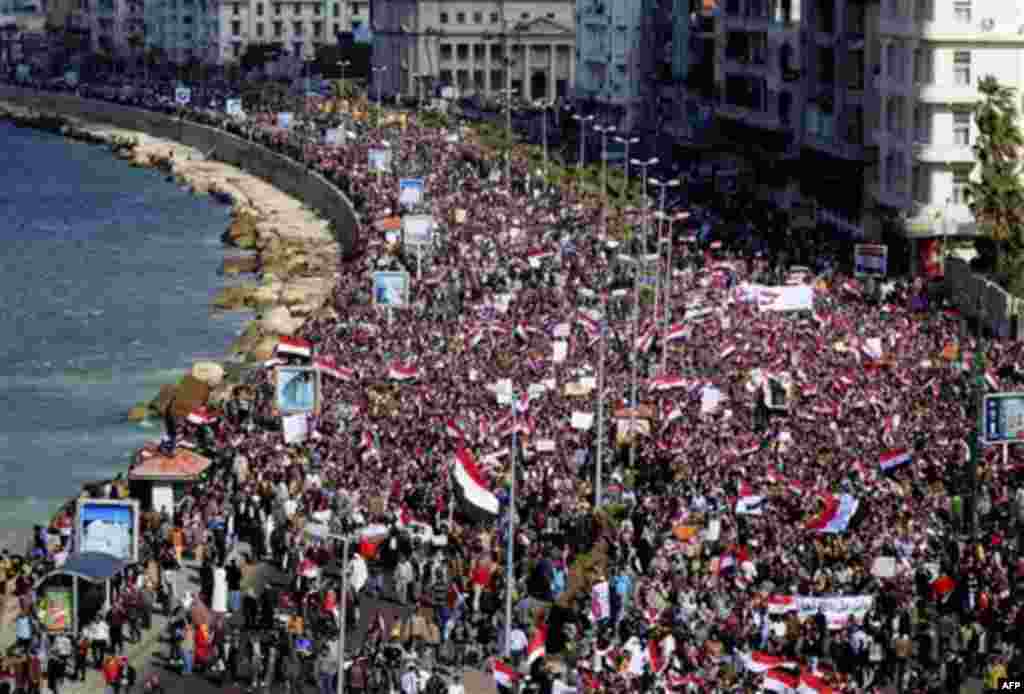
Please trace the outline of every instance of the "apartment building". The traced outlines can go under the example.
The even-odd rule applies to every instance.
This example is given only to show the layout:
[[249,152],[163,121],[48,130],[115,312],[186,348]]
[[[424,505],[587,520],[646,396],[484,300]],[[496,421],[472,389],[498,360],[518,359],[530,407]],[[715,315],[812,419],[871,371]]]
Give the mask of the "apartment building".
[[205,64],[216,64],[218,57],[217,48],[219,31],[218,12],[220,4],[217,0],[145,0],[145,44],[147,51],[154,51],[162,56],[162,60],[184,65],[194,59]]
[[381,85],[382,94],[414,96],[430,93],[437,87],[453,87],[461,95],[499,96],[509,88],[520,98],[535,100],[570,96],[576,68],[573,0],[508,0],[504,1],[390,0],[374,7],[372,27],[374,80]]
[[971,236],[977,231],[967,205],[966,189],[977,168],[972,148],[978,135],[972,111],[979,97],[977,83],[988,74],[1019,92],[1024,85],[1024,17],[1020,3],[1003,0],[881,0],[879,21],[880,39],[874,54],[880,102],[873,137],[879,148],[878,174],[871,187],[876,202],[895,213],[902,221],[903,231],[916,249],[918,239],[950,235]]
[[576,30],[577,42],[574,97],[580,107],[599,116],[601,120],[622,130],[632,130],[639,124],[650,101],[649,90],[651,74],[665,44],[660,25],[656,20],[661,4],[655,0],[579,0],[576,4]]
[[277,44],[283,47],[288,55],[296,59],[313,59],[318,46],[334,42],[337,33],[353,31],[370,22],[370,3],[366,0],[304,0],[284,2],[265,0],[242,0],[237,2],[222,0],[219,15],[220,32],[218,49],[221,62],[235,61],[242,55],[247,44]]

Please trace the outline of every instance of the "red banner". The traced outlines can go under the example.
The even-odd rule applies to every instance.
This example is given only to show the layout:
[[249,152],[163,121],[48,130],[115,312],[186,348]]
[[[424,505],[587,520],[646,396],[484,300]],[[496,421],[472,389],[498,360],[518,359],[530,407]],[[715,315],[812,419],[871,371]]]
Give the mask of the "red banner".
[[918,254],[919,258],[920,274],[929,279],[937,279],[944,277],[944,271],[942,253],[942,238],[927,238],[918,240]]

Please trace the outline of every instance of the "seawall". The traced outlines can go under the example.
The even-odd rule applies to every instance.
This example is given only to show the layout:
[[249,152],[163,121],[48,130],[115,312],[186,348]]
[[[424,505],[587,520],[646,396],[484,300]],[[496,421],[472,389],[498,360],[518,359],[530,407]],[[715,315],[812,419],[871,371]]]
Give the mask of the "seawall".
[[142,132],[157,138],[176,141],[206,153],[213,152],[212,158],[246,171],[306,204],[329,222],[344,253],[350,253],[360,232],[359,223],[352,203],[342,191],[321,175],[288,158],[261,145],[211,127],[178,119],[172,116],[114,103],[83,98],[67,93],[53,93],[0,84],[0,100],[35,110],[54,113],[79,119],[86,122]]

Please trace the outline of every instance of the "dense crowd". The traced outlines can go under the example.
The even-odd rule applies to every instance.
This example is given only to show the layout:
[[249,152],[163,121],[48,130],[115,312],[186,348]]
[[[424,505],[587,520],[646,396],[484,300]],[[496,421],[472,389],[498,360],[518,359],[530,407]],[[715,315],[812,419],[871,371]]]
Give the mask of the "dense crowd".
[[[909,692],[951,692],[967,679],[1021,673],[1020,539],[1016,531],[1021,486],[1016,451],[985,447],[978,469],[977,524],[966,518],[968,440],[975,418],[970,366],[980,339],[917,283],[863,284],[842,271],[851,263],[777,237],[757,215],[729,226],[707,207],[688,206],[689,220],[669,225],[635,210],[612,220],[633,230],[629,238],[603,238],[599,197],[550,185],[521,161],[512,162],[512,181],[502,180],[503,164],[459,129],[379,128],[334,116],[354,137],[338,145],[322,145],[323,123],[295,123],[313,135],[299,139],[264,113],[229,127],[302,159],[346,190],[363,223],[357,251],[345,261],[332,300],[333,319],[310,319],[300,332],[316,360],[333,359],[307,441],[287,445],[274,412],[273,364],[255,371],[212,426],[175,422],[176,433],[217,459],[215,471],[176,515],[158,522],[153,551],[165,570],[174,570],[185,552],[204,560],[203,591],[186,599],[173,658],[255,683],[278,677],[295,685],[313,668],[326,694],[337,673],[335,626],[343,603],[351,628],[369,595],[415,606],[405,623],[375,624],[363,648],[391,643],[430,662],[482,665],[503,685],[602,691],[877,691],[887,683]],[[244,571],[228,563],[235,537],[294,577],[286,591],[257,596],[242,586]],[[670,236],[673,252],[667,288],[643,291],[634,332],[632,276],[622,255],[642,255]],[[380,221],[413,211],[433,215],[437,229],[417,282],[417,259],[387,237]],[[1004,340],[985,340],[985,388],[1019,388],[1021,346]],[[406,268],[413,276],[409,306],[386,311],[374,302],[372,272]],[[338,523],[358,533],[346,596],[330,573],[341,547],[312,528]],[[498,516],[483,521],[451,476],[464,463],[501,502]],[[812,286],[810,310],[768,311],[773,286]],[[594,509],[598,425],[584,416],[595,411],[604,387],[602,508]],[[513,622],[505,644],[506,541],[514,518]],[[425,180],[424,200],[403,211],[397,178]],[[403,693],[432,685],[396,660],[389,664]],[[370,687],[382,661],[359,662],[348,671],[354,687]],[[391,169],[379,175],[369,168],[369,150],[390,148]],[[158,594],[161,582],[140,572],[140,588]],[[308,647],[322,656],[306,669],[301,652]],[[229,614],[243,615],[241,634],[231,632]],[[246,637],[281,617],[282,627]],[[193,114],[202,121],[224,123],[223,116]],[[512,408],[501,382],[513,385]]]

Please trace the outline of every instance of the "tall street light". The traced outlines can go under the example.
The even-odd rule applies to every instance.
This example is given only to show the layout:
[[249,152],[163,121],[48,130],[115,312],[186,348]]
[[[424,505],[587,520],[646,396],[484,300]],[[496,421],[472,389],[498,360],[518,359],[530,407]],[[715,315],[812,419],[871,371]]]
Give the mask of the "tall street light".
[[[345,69],[351,65],[351,60],[340,60],[336,62],[336,65],[339,69],[340,73],[340,77],[339,79],[341,90],[345,90]],[[347,95],[343,94],[339,95],[343,98]]]
[[379,135],[381,128],[382,105],[381,88],[383,77],[383,73],[387,71],[388,66],[384,65],[382,66],[372,67],[371,69],[374,74],[373,77],[377,87],[377,114],[376,123]]
[[617,136],[613,139],[618,143],[625,145],[625,172],[626,184],[628,188],[629,182],[630,150],[630,146],[639,142],[639,137],[625,137]]
[[595,125],[593,129],[602,135],[602,221],[603,235],[607,235],[608,190],[607,183],[607,162],[608,156],[607,147],[609,134],[614,133],[616,129],[613,125],[604,126],[600,125]]
[[643,240],[641,249],[634,254],[635,264],[632,339],[633,356],[631,360],[631,384],[630,453],[629,463],[631,468],[635,468],[636,440],[635,422],[637,406],[637,369],[638,363],[637,342],[639,335],[640,289],[641,259],[646,257],[647,250],[646,246],[649,203],[647,195],[647,168],[660,162],[658,158],[654,157],[646,160],[631,160],[632,164],[640,167],[642,172],[644,211],[642,232]]
[[594,115],[584,116],[580,114],[573,114],[572,118],[579,122],[580,129],[579,146],[579,179],[581,194],[583,186],[583,171],[585,152],[585,126],[596,118]]
[[668,222],[667,246],[667,259],[662,302],[663,310],[663,315],[661,335],[662,358],[661,371],[662,376],[667,376],[667,356],[668,352],[666,338],[670,324],[671,302],[672,265],[673,261],[673,226],[674,222],[684,220],[690,217],[689,212],[680,212],[670,215],[658,211],[657,216],[661,222]]
[[546,100],[539,100],[534,102],[534,107],[540,110],[542,117],[542,134],[543,162],[544,174],[546,180],[548,173],[548,148],[547,131],[548,111],[554,106],[553,102]]
[[505,101],[506,121],[506,128],[505,177],[504,184],[511,187],[511,161],[512,139],[512,132],[511,109],[512,97],[515,91],[511,86],[511,68],[512,62],[510,58],[505,57],[506,88],[499,90]]
[[[659,205],[658,215],[664,216],[665,210],[666,192],[668,188],[678,187],[681,182],[677,179],[673,179],[665,181],[661,181],[655,178],[650,178],[651,185],[660,188]],[[660,271],[659,278],[655,285],[655,294],[654,313],[656,322],[659,315],[659,305],[660,293],[659,289],[660,283]],[[662,239],[663,225],[659,216],[658,233],[658,244],[657,251],[660,257]]]

